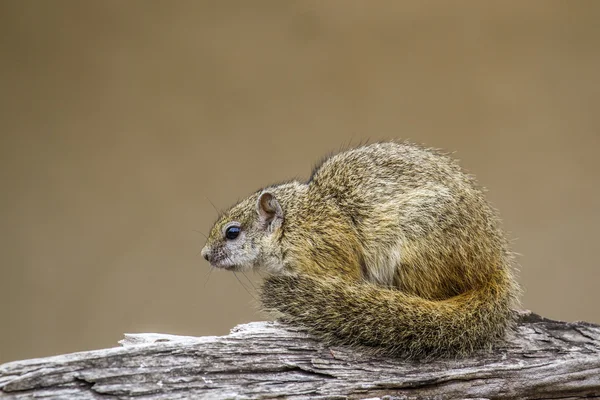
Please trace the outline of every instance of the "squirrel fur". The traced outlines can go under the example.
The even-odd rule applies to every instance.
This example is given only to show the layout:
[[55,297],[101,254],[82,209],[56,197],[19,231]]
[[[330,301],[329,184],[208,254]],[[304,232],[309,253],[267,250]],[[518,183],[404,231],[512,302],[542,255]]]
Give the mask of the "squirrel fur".
[[293,181],[260,189],[219,216],[201,253],[213,266],[233,271],[259,269],[268,273],[261,290],[261,301],[265,309],[278,311],[286,322],[304,326],[331,344],[368,346],[379,353],[416,358],[467,356],[477,349],[490,347],[504,336],[514,323],[513,308],[517,303],[520,290],[512,271],[513,258],[495,210],[489,204],[472,176],[463,172],[456,161],[436,151],[407,143],[383,142],[363,146],[336,154],[324,160],[307,182]]

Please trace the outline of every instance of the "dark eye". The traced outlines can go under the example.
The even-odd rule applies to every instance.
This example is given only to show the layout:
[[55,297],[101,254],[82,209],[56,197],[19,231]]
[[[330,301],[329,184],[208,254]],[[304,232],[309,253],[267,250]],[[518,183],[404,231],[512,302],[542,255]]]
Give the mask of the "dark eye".
[[241,230],[240,227],[236,226],[231,226],[226,229],[225,235],[228,240],[233,240],[237,238]]

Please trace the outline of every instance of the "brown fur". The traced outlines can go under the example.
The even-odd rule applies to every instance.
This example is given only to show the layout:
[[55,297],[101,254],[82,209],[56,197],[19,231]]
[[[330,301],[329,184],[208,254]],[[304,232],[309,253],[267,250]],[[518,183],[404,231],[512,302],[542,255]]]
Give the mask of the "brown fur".
[[[496,215],[472,177],[462,172],[455,161],[437,152],[409,144],[387,142],[364,146],[337,154],[325,160],[307,183],[291,182],[266,188],[243,200],[221,216],[213,228],[203,254],[215,266],[233,270],[261,268],[269,272],[261,292],[264,308],[280,311],[286,321],[305,326],[331,343],[369,346],[381,352],[412,357],[428,357],[466,355],[476,349],[490,346],[504,335],[513,322],[511,308],[516,305],[519,289],[511,271],[512,259]],[[240,227],[241,235],[233,240],[224,239],[225,229],[233,224]]]

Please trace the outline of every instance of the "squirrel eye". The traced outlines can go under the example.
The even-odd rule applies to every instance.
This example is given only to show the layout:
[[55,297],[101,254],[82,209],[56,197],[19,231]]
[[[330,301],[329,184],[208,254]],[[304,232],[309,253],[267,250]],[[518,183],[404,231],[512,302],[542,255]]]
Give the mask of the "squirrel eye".
[[233,240],[237,238],[241,230],[240,227],[236,226],[231,226],[226,229],[225,235],[228,240]]

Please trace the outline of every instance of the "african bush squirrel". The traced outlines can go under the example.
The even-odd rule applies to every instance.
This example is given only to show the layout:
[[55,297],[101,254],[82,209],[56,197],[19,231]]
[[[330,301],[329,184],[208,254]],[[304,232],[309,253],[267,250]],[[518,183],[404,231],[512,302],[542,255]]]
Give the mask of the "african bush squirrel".
[[232,271],[260,269],[268,273],[261,290],[263,308],[280,312],[286,322],[304,326],[330,344],[361,345],[384,354],[416,358],[465,356],[477,349],[491,347],[514,323],[512,308],[517,305],[519,289],[512,272],[512,257],[495,211],[488,203],[473,177],[462,171],[456,161],[436,151],[406,143],[382,142],[363,146],[336,154],[324,160],[306,183],[293,181],[261,189],[224,212],[213,226],[202,255],[212,266]]

